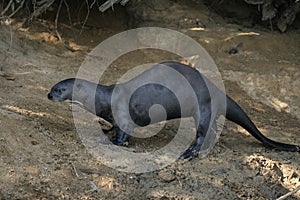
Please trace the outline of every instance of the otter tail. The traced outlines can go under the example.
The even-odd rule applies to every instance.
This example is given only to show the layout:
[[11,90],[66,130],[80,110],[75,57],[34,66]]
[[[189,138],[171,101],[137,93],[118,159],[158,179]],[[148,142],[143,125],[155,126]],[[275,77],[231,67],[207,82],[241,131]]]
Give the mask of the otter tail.
[[300,146],[289,144],[282,143],[274,141],[264,136],[257,128],[247,115],[239,105],[229,97],[227,95],[227,103],[226,118],[231,121],[232,121],[241,126],[249,132],[250,134],[263,143],[269,146],[280,150],[289,151],[295,151],[300,152]]

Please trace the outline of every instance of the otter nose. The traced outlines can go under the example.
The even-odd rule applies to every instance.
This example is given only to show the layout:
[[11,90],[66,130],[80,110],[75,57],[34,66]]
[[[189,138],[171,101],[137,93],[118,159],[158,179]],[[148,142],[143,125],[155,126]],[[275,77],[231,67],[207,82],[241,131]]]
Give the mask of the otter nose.
[[47,97],[48,95],[48,99],[52,100],[53,98],[52,94],[50,93],[48,93]]

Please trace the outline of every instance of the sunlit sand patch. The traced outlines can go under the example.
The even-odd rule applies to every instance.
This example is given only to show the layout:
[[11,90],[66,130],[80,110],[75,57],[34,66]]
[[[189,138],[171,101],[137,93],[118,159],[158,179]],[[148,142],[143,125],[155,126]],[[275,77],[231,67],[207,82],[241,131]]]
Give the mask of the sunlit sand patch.
[[4,105],[3,108],[13,112],[18,113],[22,115],[24,115],[36,117],[43,117],[56,118],[64,121],[71,122],[73,121],[73,119],[68,117],[63,117],[55,114],[51,114],[46,112],[37,112],[23,108],[10,105]]

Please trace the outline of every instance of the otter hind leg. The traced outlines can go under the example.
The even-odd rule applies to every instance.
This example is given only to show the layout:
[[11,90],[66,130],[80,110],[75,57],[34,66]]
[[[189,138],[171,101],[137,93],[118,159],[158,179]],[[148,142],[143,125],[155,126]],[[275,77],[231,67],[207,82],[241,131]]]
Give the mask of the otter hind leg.
[[200,108],[200,115],[198,111],[193,117],[194,118],[197,129],[196,138],[193,144],[185,151],[181,154],[182,155],[179,157],[184,159],[196,157],[198,154],[204,141],[206,135],[208,131],[209,126],[211,117],[211,111],[210,106],[202,106],[202,108]]

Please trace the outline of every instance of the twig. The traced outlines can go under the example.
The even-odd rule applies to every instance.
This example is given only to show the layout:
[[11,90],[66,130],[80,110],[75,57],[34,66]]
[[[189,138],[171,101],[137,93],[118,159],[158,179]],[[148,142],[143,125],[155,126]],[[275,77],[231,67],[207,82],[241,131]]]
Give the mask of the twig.
[[300,184],[299,186],[295,188],[295,189],[280,197],[275,200],[283,200],[294,194],[300,190]]
[[79,34],[81,35],[82,31],[83,31],[83,27],[84,27],[86,22],[87,22],[90,12],[89,4],[88,0],[85,0],[87,5],[88,11],[88,12],[82,25],[82,26],[81,30]]
[[112,7],[112,10],[114,10],[113,6],[114,4],[119,2],[121,0],[107,0],[106,2],[101,5],[98,9],[100,10],[98,11],[105,12],[108,8]]
[[74,32],[73,28],[72,17],[71,19],[70,9],[68,4],[66,0],[63,0],[67,10],[68,18],[70,25],[70,27],[72,31],[74,38],[76,38],[75,32]]
[[25,0],[23,0],[17,9],[12,12],[9,16],[4,16],[4,15],[7,11],[7,9],[11,6],[10,3],[11,5],[10,1],[9,3],[6,7],[2,12],[0,16],[0,19],[6,18],[10,18],[14,15],[23,7]]
[[119,3],[123,6],[125,6],[128,2],[130,0],[123,0]]
[[11,47],[12,49],[13,37],[12,26],[13,25],[9,24],[10,34],[10,45],[7,51],[10,51]]
[[84,5],[86,2],[82,2],[78,10],[77,16],[77,20],[80,24],[81,22],[80,14],[82,10]]
[[36,1],[36,3],[38,6],[42,6],[41,5],[46,3],[50,0],[39,0],[41,1]]
[[78,174],[77,170],[73,162],[71,163],[75,174],[78,178],[80,178]]
[[94,182],[90,181],[90,185],[92,189],[91,193],[92,192],[97,191],[99,194],[100,190],[96,185]]
[[7,17],[10,18],[14,15],[22,8],[25,1],[26,0],[23,0],[18,8],[12,13]]
[[69,21],[69,22],[72,29],[72,25],[73,26],[71,17],[70,10],[68,3],[67,4],[66,0],[63,0],[66,7]]
[[5,8],[1,13],[1,16],[3,16],[7,11],[10,7],[13,2],[13,0],[10,0],[10,1]]
[[33,5],[34,9],[33,13],[26,19],[22,26],[24,28],[28,27],[30,24],[33,18],[38,16],[43,12],[47,10],[55,1],[56,0],[45,0],[43,1],[39,1],[35,3],[40,7],[36,8],[35,9],[35,4]]
[[57,36],[60,41],[62,40],[62,39],[58,31],[58,20],[60,12],[62,5],[62,4],[64,1],[65,0],[61,0],[56,14],[55,25],[55,31]]
[[96,0],[95,0],[91,3],[90,8],[92,8],[96,2]]

